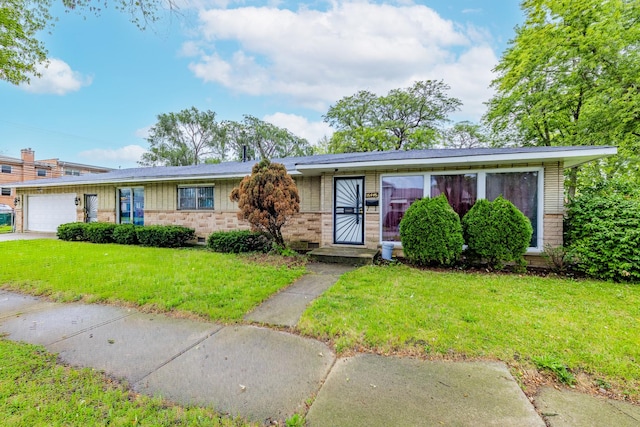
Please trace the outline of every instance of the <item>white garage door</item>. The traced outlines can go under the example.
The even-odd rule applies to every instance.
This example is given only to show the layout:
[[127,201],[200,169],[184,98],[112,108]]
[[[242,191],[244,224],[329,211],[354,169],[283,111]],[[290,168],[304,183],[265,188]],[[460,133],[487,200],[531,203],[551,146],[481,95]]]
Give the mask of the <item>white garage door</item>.
[[50,232],[56,232],[59,225],[65,223],[73,222],[77,221],[75,201],[75,194],[56,194],[52,195],[34,195],[28,197],[27,216],[27,230],[31,231]]

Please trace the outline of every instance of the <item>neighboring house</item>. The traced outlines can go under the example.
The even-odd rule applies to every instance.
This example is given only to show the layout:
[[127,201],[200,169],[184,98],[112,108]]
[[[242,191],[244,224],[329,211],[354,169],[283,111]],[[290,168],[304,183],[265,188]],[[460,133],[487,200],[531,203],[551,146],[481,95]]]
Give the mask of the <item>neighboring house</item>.
[[10,206],[14,206],[15,196],[14,192],[9,184],[17,183],[27,181],[54,178],[65,176],[77,176],[94,173],[103,173],[113,170],[109,168],[66,162],[54,159],[35,160],[35,152],[29,148],[21,150],[21,159],[16,158],[0,156],[0,204],[5,204]]
[[[493,199],[501,195],[510,200],[531,220],[534,231],[529,254],[539,254],[546,245],[557,246],[562,244],[562,225],[564,209],[563,171],[567,168],[616,154],[616,147],[544,147],[481,149],[445,149],[337,154],[272,160],[285,165],[297,184],[301,201],[301,211],[282,229],[286,240],[305,241],[312,247],[330,245],[354,245],[359,247],[376,248],[383,242],[392,242],[399,247],[399,222],[408,207],[415,199],[445,194],[453,208],[462,216],[480,198]],[[242,178],[250,173],[254,161],[178,167],[157,167],[116,170],[105,174],[85,176],[70,176],[13,185],[22,201],[16,208],[17,231],[54,231],[59,224],[74,221],[99,221],[115,223],[154,224],[179,224],[194,228],[201,242],[213,231],[248,228],[248,224],[237,219],[237,205],[229,200],[229,194]]]

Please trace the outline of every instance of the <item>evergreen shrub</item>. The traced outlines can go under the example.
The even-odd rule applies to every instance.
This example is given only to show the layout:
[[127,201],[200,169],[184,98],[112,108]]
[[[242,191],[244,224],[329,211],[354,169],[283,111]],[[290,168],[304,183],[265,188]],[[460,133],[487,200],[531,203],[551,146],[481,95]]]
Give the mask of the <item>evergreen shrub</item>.
[[533,231],[530,220],[509,201],[500,196],[492,202],[480,198],[462,219],[463,232],[468,254],[471,259],[481,259],[487,261],[491,267],[502,269],[506,262],[516,262],[520,267],[525,265],[524,255],[530,243]]
[[113,239],[115,243],[127,245],[135,245],[139,243],[137,237],[136,231],[139,226],[131,224],[118,224],[113,231]]
[[85,232],[86,224],[79,222],[72,222],[59,225],[57,229],[57,235],[58,239],[66,241],[86,241],[87,239]]
[[450,206],[445,196],[441,195],[435,198],[426,198],[415,201],[406,211],[400,223],[400,236],[405,256],[414,264],[423,265],[451,265],[458,261],[462,252],[463,240],[462,230],[459,216]]
[[139,244],[146,246],[159,247],[179,247],[184,246],[187,241],[195,239],[195,231],[192,229],[187,227],[174,225],[153,225],[149,226],[136,227],[136,234]]
[[259,232],[255,232],[247,230],[240,230],[236,231],[225,231],[215,232],[210,235],[207,240],[207,247],[217,252],[232,253],[255,252],[268,252],[272,247],[272,240],[267,234]]
[[86,240],[92,243],[97,243],[102,244],[109,243],[113,243],[113,234],[116,224],[110,223],[93,222],[84,224],[84,233]]

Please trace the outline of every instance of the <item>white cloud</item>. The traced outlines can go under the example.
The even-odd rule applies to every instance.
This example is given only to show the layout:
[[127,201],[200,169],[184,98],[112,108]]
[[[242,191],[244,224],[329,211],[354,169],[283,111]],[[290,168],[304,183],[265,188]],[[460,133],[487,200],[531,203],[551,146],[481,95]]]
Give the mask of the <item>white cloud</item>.
[[146,150],[144,147],[137,145],[128,145],[123,147],[115,149],[94,149],[81,152],[78,155],[93,164],[104,165],[111,164],[111,165],[127,167],[136,165],[135,164]]
[[145,127],[137,129],[136,130],[134,133],[135,136],[139,138],[145,139],[148,138],[149,134],[150,131],[153,126],[151,125]]
[[[410,86],[415,80],[442,79],[453,88],[451,94],[460,97],[468,106],[469,115],[478,115],[477,98],[485,96],[491,79],[490,72],[497,59],[482,31],[443,19],[434,10],[422,5],[396,5],[335,1],[329,10],[313,10],[303,7],[295,11],[270,7],[241,7],[226,9],[208,9],[200,12],[199,39],[186,42],[181,51],[195,58],[189,66],[195,75],[205,81],[222,85],[238,92],[253,95],[288,96],[302,106],[323,112],[338,99],[364,89],[383,94],[393,88]],[[472,58],[481,62],[470,63]]]
[[92,77],[83,75],[77,71],[73,71],[69,65],[62,60],[55,58],[50,58],[48,65],[42,64],[38,65],[38,71],[42,77],[31,77],[30,83],[22,85],[24,90],[35,93],[63,95],[80,90],[84,86],[89,86],[92,82]]
[[332,128],[326,123],[322,121],[311,122],[306,118],[298,115],[279,112],[266,116],[262,119],[279,127],[287,129],[295,135],[305,138],[309,143],[314,144],[316,143],[326,135],[329,139],[333,132]]

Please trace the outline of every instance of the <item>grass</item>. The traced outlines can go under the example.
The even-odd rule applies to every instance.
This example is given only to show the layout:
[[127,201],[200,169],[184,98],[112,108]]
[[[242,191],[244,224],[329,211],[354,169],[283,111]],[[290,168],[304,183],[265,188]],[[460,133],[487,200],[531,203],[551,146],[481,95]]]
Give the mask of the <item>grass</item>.
[[225,427],[258,426],[239,419],[222,417],[211,409],[170,405],[159,399],[133,393],[123,385],[112,381],[103,375],[89,369],[74,369],[56,364],[56,357],[46,352],[43,347],[15,343],[0,338],[0,402],[0,418],[4,426],[46,426],[53,425],[76,426],[100,425],[121,426],[212,426]]
[[312,304],[300,320],[299,327],[304,334],[334,341],[338,353],[364,348],[383,353],[407,353],[437,357],[446,356],[498,359],[514,365],[525,364],[545,368],[551,367],[562,373],[561,365],[587,374],[592,378],[617,386],[638,399],[640,383],[640,286],[593,281],[577,281],[527,276],[476,274],[425,271],[394,265],[365,267],[343,275],[338,283]]
[[238,321],[249,311],[280,289],[287,286],[304,273],[304,267],[293,268],[249,262],[236,255],[214,253],[204,250],[151,248],[110,244],[103,245],[97,244],[51,240],[0,241],[0,252],[5,255],[0,275],[0,284],[6,289],[12,289],[36,295],[45,295],[59,301],[75,301],[120,303],[133,304],[147,309],[192,313],[211,320],[228,321]]
[[5,233],[9,233],[13,231],[13,229],[11,225],[0,225],[0,234]]

